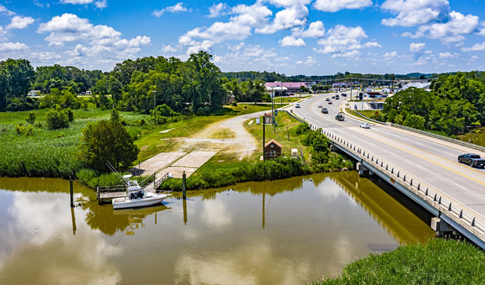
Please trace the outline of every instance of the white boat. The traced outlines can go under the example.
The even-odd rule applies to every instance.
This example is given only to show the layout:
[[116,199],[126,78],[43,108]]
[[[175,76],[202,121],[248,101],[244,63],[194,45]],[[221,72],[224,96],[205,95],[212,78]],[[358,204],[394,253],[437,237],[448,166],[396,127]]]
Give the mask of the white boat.
[[159,204],[166,198],[171,195],[165,194],[161,194],[147,193],[143,191],[136,181],[128,181],[127,185],[128,187],[128,193],[127,197],[123,198],[117,198],[113,199],[112,203],[114,209],[122,209],[144,207]]

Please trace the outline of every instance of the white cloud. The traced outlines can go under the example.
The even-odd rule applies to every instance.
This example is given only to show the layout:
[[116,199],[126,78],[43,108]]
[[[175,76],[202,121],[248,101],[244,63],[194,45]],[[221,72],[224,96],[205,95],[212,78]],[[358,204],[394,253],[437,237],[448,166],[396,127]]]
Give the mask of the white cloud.
[[32,52],[29,57],[41,62],[49,62],[49,63],[56,60],[60,60],[62,58],[59,54],[52,52]]
[[64,4],[75,4],[75,5],[79,4],[83,5],[92,3],[94,1],[92,0],[61,0],[60,2]]
[[20,42],[15,43],[11,42],[6,42],[8,43],[4,43],[0,44],[0,52],[6,53],[13,52],[19,52],[26,51],[30,48],[28,46],[23,43],[18,43]]
[[162,48],[162,52],[166,54],[167,53],[173,53],[177,51],[178,50],[170,45],[163,45]]
[[314,7],[318,10],[319,10],[327,12],[336,12],[345,9],[359,9],[367,7],[372,6],[373,4],[372,0],[316,0],[314,4]]
[[9,10],[4,6],[1,3],[0,6],[0,15],[3,14],[10,16],[15,15],[15,13]]
[[13,17],[10,24],[6,26],[6,29],[24,29],[35,22],[36,21],[32,18],[30,17],[14,16],[16,17]]
[[279,41],[280,45],[284,47],[299,47],[306,46],[306,45],[305,41],[301,38],[295,38],[291,36],[287,36],[285,37]]
[[257,28],[256,31],[257,33],[268,34],[272,34],[278,31],[283,30],[291,29],[295,27],[300,27],[306,24],[306,17],[308,16],[309,12],[307,7],[303,5],[296,5],[284,9],[276,13],[273,23],[261,28]]
[[404,26],[409,27],[427,23],[438,18],[443,13],[449,11],[449,4],[448,0],[386,0],[381,7],[382,9],[398,15],[394,18],[382,19],[381,24],[388,26]]
[[331,56],[331,58],[344,58],[353,59],[357,59],[360,57],[361,53],[357,50],[351,50],[353,51],[348,51],[340,53],[336,53]]
[[171,13],[182,12],[187,12],[188,10],[187,8],[183,6],[183,2],[180,2],[176,4],[177,5],[167,7],[160,10],[156,10],[151,14],[157,17],[161,17],[165,12]]
[[464,52],[470,52],[485,51],[485,42],[484,42],[480,44],[476,44],[469,48],[462,48],[461,50]]
[[423,50],[426,46],[426,44],[424,43],[411,43],[409,49],[411,52],[415,53]]
[[101,0],[103,1],[98,1],[94,3],[97,8],[102,9],[103,9],[108,7],[107,0]]
[[449,52],[445,52],[443,53],[439,53],[439,57],[443,59],[446,59],[455,58],[459,55],[455,53],[456,54],[453,54]]
[[458,12],[452,11],[450,14],[450,20],[445,23],[437,23],[429,25],[421,26],[415,34],[407,33],[403,33],[402,36],[414,38],[424,37],[425,36],[431,39],[437,39],[446,44],[455,43],[460,43],[465,39],[464,35],[467,35],[476,32],[479,26],[479,17],[468,14],[470,15],[465,16]]
[[209,8],[209,12],[210,14],[206,17],[213,18],[228,14],[230,9],[228,5],[225,3],[218,3],[220,4],[215,4]]
[[304,38],[320,38],[324,36],[325,34],[325,30],[324,25],[322,21],[315,21],[317,22],[312,22],[309,26],[307,30],[305,30],[302,28],[295,28],[292,35]]
[[202,51],[210,52],[211,49],[214,44],[214,42],[208,40],[204,40],[204,41],[198,44],[192,46],[187,49],[187,55],[188,55]]
[[360,26],[356,27],[347,27],[342,25],[338,25],[333,28],[329,30],[326,37],[319,40],[318,44],[324,47],[319,49],[314,49],[315,52],[325,54],[333,53],[333,54],[337,53],[342,54],[334,57],[348,57],[353,56],[358,54],[355,51],[366,48],[377,47],[381,47],[380,43],[374,42],[369,42],[362,44],[361,40],[365,39],[368,37],[365,32]]
[[254,28],[266,26],[268,21],[268,17],[272,15],[272,11],[259,3],[257,3],[251,6],[243,5],[237,5],[231,9],[230,14],[235,15],[230,18],[228,22],[216,22],[207,28],[201,27],[196,28],[187,32],[179,38],[179,44],[186,46],[201,46],[204,40],[207,40],[214,43],[219,43],[224,41],[233,40],[241,41],[252,35],[252,31]]
[[310,4],[313,0],[263,0],[260,2],[266,2],[274,5],[280,7],[286,7],[284,8],[296,6],[306,5]]
[[103,25],[94,25],[90,23],[88,19],[79,18],[77,15],[67,13],[60,16],[53,17],[50,22],[39,24],[38,33],[50,33],[44,40],[48,41],[50,46],[63,46],[67,43],[79,42],[73,49],[65,52],[70,58],[72,64],[79,62],[85,62],[86,57],[97,59],[100,63],[112,63],[129,58],[132,58],[141,50],[140,47],[150,44],[151,40],[148,36],[140,36],[130,39],[125,39],[121,38],[122,34],[111,27]]
[[388,52],[383,56],[385,61],[389,61],[397,57],[398,55],[399,54],[395,51],[391,52]]
[[288,65],[285,61],[290,59],[287,57],[277,57],[277,53],[272,49],[267,49],[259,45],[245,45],[241,43],[241,44],[232,47],[235,52],[225,54],[225,55],[214,58],[214,62],[218,64],[222,70],[230,71],[243,70],[249,70],[262,71],[271,69],[275,69],[275,67],[280,67]]

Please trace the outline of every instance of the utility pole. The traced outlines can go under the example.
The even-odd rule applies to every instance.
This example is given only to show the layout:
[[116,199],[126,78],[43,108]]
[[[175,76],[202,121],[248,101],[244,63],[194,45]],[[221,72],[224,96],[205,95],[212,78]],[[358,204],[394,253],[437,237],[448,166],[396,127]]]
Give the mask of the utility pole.
[[263,116],[263,161],[265,161],[265,128],[266,116]]
[[157,91],[155,90],[151,91],[153,92],[154,110],[154,126],[158,125],[157,124],[156,121],[157,123],[156,118],[156,95]]

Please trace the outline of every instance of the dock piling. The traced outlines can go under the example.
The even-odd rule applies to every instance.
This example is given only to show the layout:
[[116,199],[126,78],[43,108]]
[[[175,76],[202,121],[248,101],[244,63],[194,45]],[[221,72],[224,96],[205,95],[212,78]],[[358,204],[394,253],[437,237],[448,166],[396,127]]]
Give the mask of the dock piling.
[[74,180],[70,179],[70,203],[71,207],[75,207],[74,203],[73,190],[73,181]]
[[183,193],[183,198],[185,201],[186,197],[186,174],[184,170],[182,177],[183,181],[182,189]]

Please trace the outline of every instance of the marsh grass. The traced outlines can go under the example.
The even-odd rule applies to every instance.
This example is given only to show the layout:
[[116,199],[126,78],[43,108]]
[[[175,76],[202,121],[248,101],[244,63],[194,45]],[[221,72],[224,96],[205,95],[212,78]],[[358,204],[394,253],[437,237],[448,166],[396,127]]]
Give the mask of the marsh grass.
[[483,284],[485,277],[485,253],[474,246],[464,241],[434,239],[425,244],[408,245],[400,247],[393,251],[378,255],[372,254],[367,257],[349,264],[344,268],[341,277],[327,279],[313,283],[314,285],[321,284],[423,284]]

